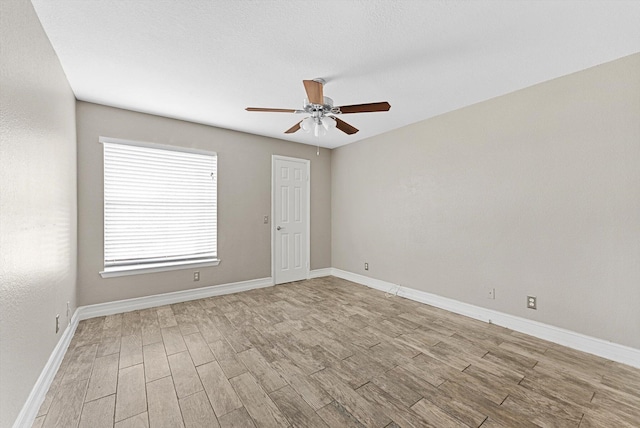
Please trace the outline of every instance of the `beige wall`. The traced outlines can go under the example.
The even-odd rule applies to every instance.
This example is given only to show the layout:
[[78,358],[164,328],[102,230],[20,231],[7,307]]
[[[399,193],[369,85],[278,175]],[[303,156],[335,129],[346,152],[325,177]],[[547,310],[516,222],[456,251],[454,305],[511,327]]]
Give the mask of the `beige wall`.
[[[271,156],[275,154],[307,159],[311,160],[311,269],[330,267],[331,191],[330,179],[331,151],[323,149],[317,157],[315,147],[268,138],[78,101],[77,106],[78,163],[78,211],[79,215],[78,236],[78,278],[79,304],[84,305],[266,277],[271,277],[271,224],[263,225],[263,215],[271,215]],[[218,155],[219,178],[218,183],[218,250],[221,261],[219,266],[104,279],[98,275],[103,268],[103,170],[102,145],[97,142],[99,136],[182,146],[216,151]],[[196,269],[202,274],[199,282],[193,282],[193,273]]]
[[[0,86],[0,342],[0,426],[8,427],[12,425],[49,357],[67,325],[66,302],[70,301],[72,314],[75,309],[76,257],[76,180],[75,99],[56,56],[29,1],[25,0],[2,0],[0,4],[1,75]],[[55,333],[55,314],[60,314],[61,332]]]
[[[640,349],[640,125],[640,54],[635,55],[535,86],[334,150],[332,160],[332,263],[334,267],[568,329]],[[538,311],[525,309],[527,295],[538,296]],[[486,299],[487,289],[496,287],[496,300]],[[365,260],[371,265],[368,273],[363,270]]]

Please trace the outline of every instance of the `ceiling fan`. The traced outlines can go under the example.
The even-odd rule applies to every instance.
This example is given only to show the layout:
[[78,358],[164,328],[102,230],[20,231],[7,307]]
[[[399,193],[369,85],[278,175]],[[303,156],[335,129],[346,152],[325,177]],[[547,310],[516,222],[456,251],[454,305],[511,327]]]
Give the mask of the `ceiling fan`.
[[342,106],[334,107],[332,99],[323,95],[323,86],[325,83],[323,79],[318,78],[311,80],[302,80],[307,94],[307,99],[304,100],[304,106],[302,110],[291,109],[247,107],[246,110],[256,112],[270,112],[291,113],[302,114],[307,112],[310,116],[302,120],[284,132],[288,134],[294,133],[301,129],[306,132],[313,133],[315,137],[327,134],[325,133],[334,127],[349,135],[357,133],[359,130],[336,116],[338,115],[356,113],[388,111],[391,107],[388,102],[382,102]]

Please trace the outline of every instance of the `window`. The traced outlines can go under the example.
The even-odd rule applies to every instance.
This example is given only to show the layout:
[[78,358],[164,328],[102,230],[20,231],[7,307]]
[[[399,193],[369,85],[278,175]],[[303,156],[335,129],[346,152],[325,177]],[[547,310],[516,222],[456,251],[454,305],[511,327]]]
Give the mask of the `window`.
[[217,153],[100,137],[104,150],[104,270],[100,275],[108,277],[183,268],[215,265],[219,263],[217,256]]

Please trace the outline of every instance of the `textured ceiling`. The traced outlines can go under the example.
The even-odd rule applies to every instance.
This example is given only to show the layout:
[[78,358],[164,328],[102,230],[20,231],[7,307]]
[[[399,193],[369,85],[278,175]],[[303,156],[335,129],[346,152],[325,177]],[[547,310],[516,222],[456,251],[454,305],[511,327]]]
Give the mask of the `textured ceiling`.
[[389,112],[345,115],[341,118],[361,130],[351,137],[337,130],[319,139],[320,146],[333,148],[640,51],[640,1],[455,1],[325,0],[316,2],[296,0],[253,1],[241,0],[31,0],[58,55],[77,99],[314,145],[319,141],[301,131],[287,136],[283,132],[305,116],[282,113],[254,113],[243,111],[247,106],[301,109],[305,95],[302,79],[325,78],[325,95],[333,98],[336,106],[388,100],[392,106]]

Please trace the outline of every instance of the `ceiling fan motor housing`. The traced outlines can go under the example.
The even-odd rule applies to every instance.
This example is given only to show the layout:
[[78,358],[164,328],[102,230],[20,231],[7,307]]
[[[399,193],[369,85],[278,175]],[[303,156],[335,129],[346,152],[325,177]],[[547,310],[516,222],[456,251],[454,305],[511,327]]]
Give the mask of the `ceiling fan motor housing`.
[[304,111],[310,114],[314,117],[321,118],[330,113],[333,114],[340,114],[340,109],[333,106],[333,99],[325,96],[323,98],[323,104],[316,104],[310,103],[305,97],[304,102]]

